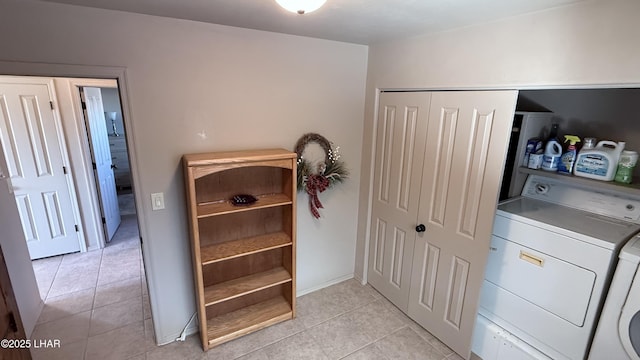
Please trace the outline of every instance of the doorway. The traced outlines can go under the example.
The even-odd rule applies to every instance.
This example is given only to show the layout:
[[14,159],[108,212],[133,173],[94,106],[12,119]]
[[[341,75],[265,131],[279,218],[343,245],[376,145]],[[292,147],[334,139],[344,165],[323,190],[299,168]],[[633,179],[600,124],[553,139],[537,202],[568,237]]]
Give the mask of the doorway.
[[[120,187],[124,186],[122,182],[130,185],[130,180],[123,180],[129,178],[128,170],[124,173],[117,167],[115,159],[117,155],[125,160],[119,160],[121,167],[129,168],[127,151],[124,131],[118,131],[115,121],[121,113],[117,93],[117,86],[115,95],[116,100],[107,113],[103,93],[112,88],[84,87],[78,87],[81,99],[86,131],[89,141],[93,171],[99,203],[105,241],[109,242],[113,237],[121,222],[121,218],[118,200],[116,177],[116,172],[120,173],[119,177],[121,182]],[[107,128],[111,128],[111,132],[108,132]],[[107,121],[111,123],[107,126]]]
[[[79,139],[68,138],[69,152],[75,153],[74,149],[82,149],[84,163],[72,163],[74,177],[81,178],[84,174],[91,193],[78,195],[79,206],[83,214],[83,227],[89,239],[85,245],[88,251],[72,254],[65,257],[97,257],[96,253],[112,251],[108,247],[140,247],[140,238],[128,157],[126,134],[120,101],[119,89],[115,80],[101,79],[77,79],[55,78],[57,95],[61,116],[67,123],[71,118],[81,130],[78,134]],[[58,265],[64,264],[64,254],[58,257],[50,257],[44,261],[34,261],[34,268],[43,299],[87,287],[93,280],[80,281],[76,279],[68,284],[59,276],[54,280]],[[98,279],[100,283],[117,281],[140,273],[123,271],[120,263],[120,276],[114,275],[115,271],[111,271],[109,277]],[[78,188],[84,181],[80,179]],[[93,206],[86,206],[88,201]]]
[[[92,347],[116,333],[141,328],[140,339],[151,344],[155,344],[146,277],[143,263],[137,212],[134,200],[135,189],[132,185],[127,146],[126,119],[121,108],[119,90],[115,81],[95,79],[55,79],[60,88],[68,87],[76,114],[76,120],[82,129],[80,133],[86,160],[90,164],[89,175],[94,185],[92,197],[99,210],[92,214],[100,226],[100,236],[99,249],[34,262],[34,270],[45,305],[34,331],[33,338],[47,338],[52,329],[62,330],[74,318],[88,320],[88,332],[82,336],[66,340],[79,346],[67,348],[88,354],[93,353]],[[117,220],[113,222],[108,219],[113,213],[114,203]],[[100,167],[108,173],[99,173]]]
[[[50,78],[55,84],[56,99],[54,103],[62,119],[67,151],[78,197],[77,202],[82,221],[78,225],[85,236],[81,251],[31,261],[44,307],[33,333],[33,338],[59,338],[60,333],[78,334],[72,329],[64,330],[65,324],[81,322],[88,330],[84,339],[67,338],[65,343],[89,344],[88,338],[101,336],[128,326],[139,326],[144,329],[144,338],[155,344],[145,272],[143,263],[139,227],[129,164],[125,121],[120,103],[120,94],[116,80],[91,79]],[[100,200],[99,179],[94,177],[93,165],[94,161],[90,129],[85,121],[86,108],[82,104],[81,90],[87,87],[96,87],[105,94],[100,114],[103,127],[111,129],[105,142],[110,159],[116,157],[115,162],[118,172],[113,177],[117,197],[115,203],[123,219],[110,234],[104,230],[103,222],[104,214]],[[57,335],[49,336],[52,331]]]
[[[131,178],[125,130],[117,81],[106,79],[84,79],[25,76],[0,76],[1,109],[0,124],[1,155],[6,161],[6,170],[14,193],[31,259],[102,249],[113,236],[120,223],[116,186],[132,194]],[[117,117],[120,129],[107,133],[107,120],[115,130]],[[107,113],[101,97],[102,91],[108,94]]]

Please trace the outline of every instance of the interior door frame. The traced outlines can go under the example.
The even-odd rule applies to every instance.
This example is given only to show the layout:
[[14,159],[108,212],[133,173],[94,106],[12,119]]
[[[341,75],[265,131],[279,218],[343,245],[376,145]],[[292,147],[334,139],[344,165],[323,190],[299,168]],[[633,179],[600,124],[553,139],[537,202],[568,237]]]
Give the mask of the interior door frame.
[[[132,123],[133,117],[129,100],[127,75],[125,67],[79,65],[10,61],[0,61],[0,74],[16,76],[33,76],[67,78],[110,79],[117,81],[123,118],[130,121],[124,121],[124,126],[129,157],[132,185],[134,192],[134,201],[136,208],[140,238],[143,239],[147,236],[149,227],[146,221],[147,217],[146,211],[142,204],[141,199],[143,186],[140,180],[135,142],[136,136]],[[147,273],[149,278],[154,268],[150,250],[146,242],[141,241],[142,255],[145,268],[152,270]],[[155,283],[148,279],[147,283],[152,309],[155,309]],[[31,261],[27,256],[22,259],[15,259],[15,261]],[[159,322],[152,310],[152,317],[155,323]],[[155,330],[157,336],[157,326]]]
[[[73,212],[76,224],[80,226],[78,237],[80,252],[104,248],[108,242],[105,236],[104,225],[102,221],[101,202],[92,163],[92,152],[89,137],[89,128],[86,124],[80,91],[82,87],[113,88],[118,89],[118,80],[103,78],[78,78],[50,76],[18,76],[1,74],[4,78],[27,84],[46,82],[49,91],[56,102],[53,109],[56,122],[56,129],[61,142],[61,152],[65,162],[71,170],[71,175],[67,180],[72,201],[74,205]],[[88,189],[87,199],[83,200],[77,193]],[[77,151],[79,147],[81,154],[75,154],[75,160],[71,155],[72,150]],[[92,246],[86,240],[95,239],[96,244]],[[125,126],[125,134],[128,131]],[[70,132],[71,127],[74,131]]]

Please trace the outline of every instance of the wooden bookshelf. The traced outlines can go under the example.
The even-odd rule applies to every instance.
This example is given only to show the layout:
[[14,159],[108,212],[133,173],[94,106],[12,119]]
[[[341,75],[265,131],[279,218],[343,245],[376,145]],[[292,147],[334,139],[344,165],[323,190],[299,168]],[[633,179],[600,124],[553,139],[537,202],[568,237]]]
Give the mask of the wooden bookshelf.
[[[184,155],[183,161],[187,199],[195,288],[198,310],[201,342],[204,350],[265,327],[295,317],[296,191],[296,154],[282,149],[261,150]],[[234,205],[229,199],[236,194],[249,194],[258,198],[255,203],[248,205]]]

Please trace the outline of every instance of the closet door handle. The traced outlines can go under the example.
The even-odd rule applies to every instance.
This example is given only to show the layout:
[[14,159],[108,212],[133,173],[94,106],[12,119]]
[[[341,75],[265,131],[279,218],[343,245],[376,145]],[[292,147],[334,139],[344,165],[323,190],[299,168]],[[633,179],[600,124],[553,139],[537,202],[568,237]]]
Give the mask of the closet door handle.
[[420,224],[418,225],[417,225],[415,229],[416,231],[416,232],[420,233],[421,232],[425,232],[426,230],[426,228],[424,224]]

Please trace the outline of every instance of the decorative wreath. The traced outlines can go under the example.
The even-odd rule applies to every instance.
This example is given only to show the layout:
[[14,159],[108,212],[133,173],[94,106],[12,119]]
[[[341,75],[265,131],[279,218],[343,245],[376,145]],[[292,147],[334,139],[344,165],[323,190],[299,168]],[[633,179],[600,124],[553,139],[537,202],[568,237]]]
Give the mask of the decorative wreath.
[[[335,185],[342,182],[347,179],[349,174],[343,162],[339,160],[340,156],[339,151],[339,146],[334,149],[331,142],[321,135],[314,133],[306,133],[297,142],[295,146],[295,151],[297,154],[297,191],[305,190],[309,196],[310,211],[315,218],[321,217],[318,209],[323,207],[318,197],[318,194]],[[310,143],[316,143],[322,148],[325,154],[324,162],[321,163],[314,169],[311,163],[303,158],[303,152]]]

